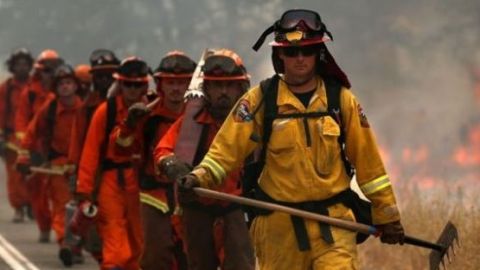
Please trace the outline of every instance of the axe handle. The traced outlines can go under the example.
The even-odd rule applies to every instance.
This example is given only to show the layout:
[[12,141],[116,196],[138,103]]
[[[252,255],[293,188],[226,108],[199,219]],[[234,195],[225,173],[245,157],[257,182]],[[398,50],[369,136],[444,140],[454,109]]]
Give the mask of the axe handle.
[[54,175],[58,175],[62,176],[65,175],[65,172],[61,170],[48,168],[38,167],[31,166],[30,169],[32,172],[44,174]]
[[[199,196],[222,200],[240,204],[274,211],[278,211],[304,218],[317,221],[341,228],[369,235],[378,235],[379,233],[375,227],[355,222],[331,217],[310,212],[276,204],[229,194],[212,190],[197,187],[193,189]],[[405,236],[405,243],[435,250],[442,252],[446,249],[444,246],[419,239],[406,235]]]
[[306,211],[284,206],[277,204],[247,198],[224,193],[212,190],[197,187],[193,189],[199,196],[222,200],[255,207],[274,211],[278,211],[290,214],[296,216],[325,223],[330,225],[365,234],[375,234],[377,231],[375,227],[346,220],[335,218]]

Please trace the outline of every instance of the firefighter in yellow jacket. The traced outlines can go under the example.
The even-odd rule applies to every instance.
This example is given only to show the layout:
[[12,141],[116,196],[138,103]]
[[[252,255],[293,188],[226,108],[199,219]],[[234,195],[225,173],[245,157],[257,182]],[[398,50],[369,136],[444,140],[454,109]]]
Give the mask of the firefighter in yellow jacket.
[[[351,168],[355,168],[356,178],[362,191],[371,202],[372,223],[381,231],[381,240],[388,244],[403,243],[404,233],[391,184],[379,154],[374,136],[361,106],[350,90],[350,84],[347,77],[335,62],[324,43],[332,38],[316,12],[308,10],[287,10],[275,24],[264,32],[254,48],[258,50],[268,34],[273,32],[276,36],[272,44],[272,58],[276,75],[267,83],[263,83],[247,92],[239,101],[221,128],[202,162],[188,175],[179,180],[179,185],[187,191],[196,186],[211,188],[222,183],[227,173],[238,167],[255,148],[264,146],[259,158],[260,166],[256,198],[347,220],[357,220],[352,210],[355,206],[354,193],[350,191]],[[253,221],[251,231],[260,269],[357,269],[356,233],[311,221],[293,217],[281,212],[260,213]]]

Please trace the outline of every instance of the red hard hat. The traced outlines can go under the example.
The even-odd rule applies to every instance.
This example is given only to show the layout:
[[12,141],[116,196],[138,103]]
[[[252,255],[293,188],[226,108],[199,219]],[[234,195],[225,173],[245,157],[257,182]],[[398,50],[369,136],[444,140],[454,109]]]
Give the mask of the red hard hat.
[[202,68],[203,74],[203,78],[206,80],[244,80],[249,81],[249,76],[241,58],[237,54],[231,50],[227,49],[219,49],[221,50],[216,50],[213,54],[207,57],[204,64]]
[[128,57],[121,62],[119,67],[117,71],[112,75],[115,79],[123,81],[142,82],[148,82],[149,68],[145,61],[137,57]]
[[191,59],[184,53],[180,51],[175,50],[168,53],[161,61],[159,65],[155,71],[154,76],[157,78],[163,78],[167,77],[172,78],[191,78],[196,67],[196,63]]

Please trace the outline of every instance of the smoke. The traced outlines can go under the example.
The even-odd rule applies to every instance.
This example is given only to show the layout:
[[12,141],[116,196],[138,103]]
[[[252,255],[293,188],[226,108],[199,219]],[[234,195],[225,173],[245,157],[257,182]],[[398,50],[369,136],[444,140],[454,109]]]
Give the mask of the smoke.
[[299,1],[284,0],[262,1],[176,0],[160,1],[152,0],[134,1],[122,0],[84,1],[26,0],[22,1],[0,0],[0,58],[5,59],[13,48],[26,45],[36,54],[45,48],[56,48],[71,64],[86,63],[91,50],[101,47],[112,49],[121,57],[134,54],[142,57],[152,66],[157,66],[162,56],[169,50],[180,48],[196,60],[205,47],[226,47],[235,50],[243,58],[254,84],[273,73],[270,61],[270,48],[266,45],[258,52],[251,51],[251,47],[261,33],[279,17],[284,10],[296,7],[317,10],[334,37],[334,42],[328,44],[330,50],[352,81],[354,94],[359,98],[382,145],[398,156],[405,146],[416,147],[427,145],[430,150],[432,167],[441,166],[451,158],[452,150],[464,141],[462,133],[480,114],[476,106],[473,90],[473,70],[480,67],[480,27],[480,2],[475,0],[462,0],[384,1],[380,0],[340,1],[313,0]]

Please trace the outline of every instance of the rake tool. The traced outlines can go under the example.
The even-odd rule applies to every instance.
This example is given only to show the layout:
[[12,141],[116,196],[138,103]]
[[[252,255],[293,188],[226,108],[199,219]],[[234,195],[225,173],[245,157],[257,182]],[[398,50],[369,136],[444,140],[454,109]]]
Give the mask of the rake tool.
[[[335,218],[276,204],[247,198],[202,188],[195,187],[194,190],[197,195],[214,199],[217,199],[254,207],[275,211],[280,211],[292,215],[325,223],[330,225],[364,234],[377,236],[381,233],[373,226]],[[454,242],[459,246],[457,228],[450,222],[448,222],[436,243],[430,242],[406,235],[404,243],[416,246],[431,249],[430,260],[430,270],[438,270],[441,264],[445,270],[446,268],[444,260],[446,255],[449,263],[451,263],[451,259],[449,251],[451,248],[453,255],[455,255]]]

